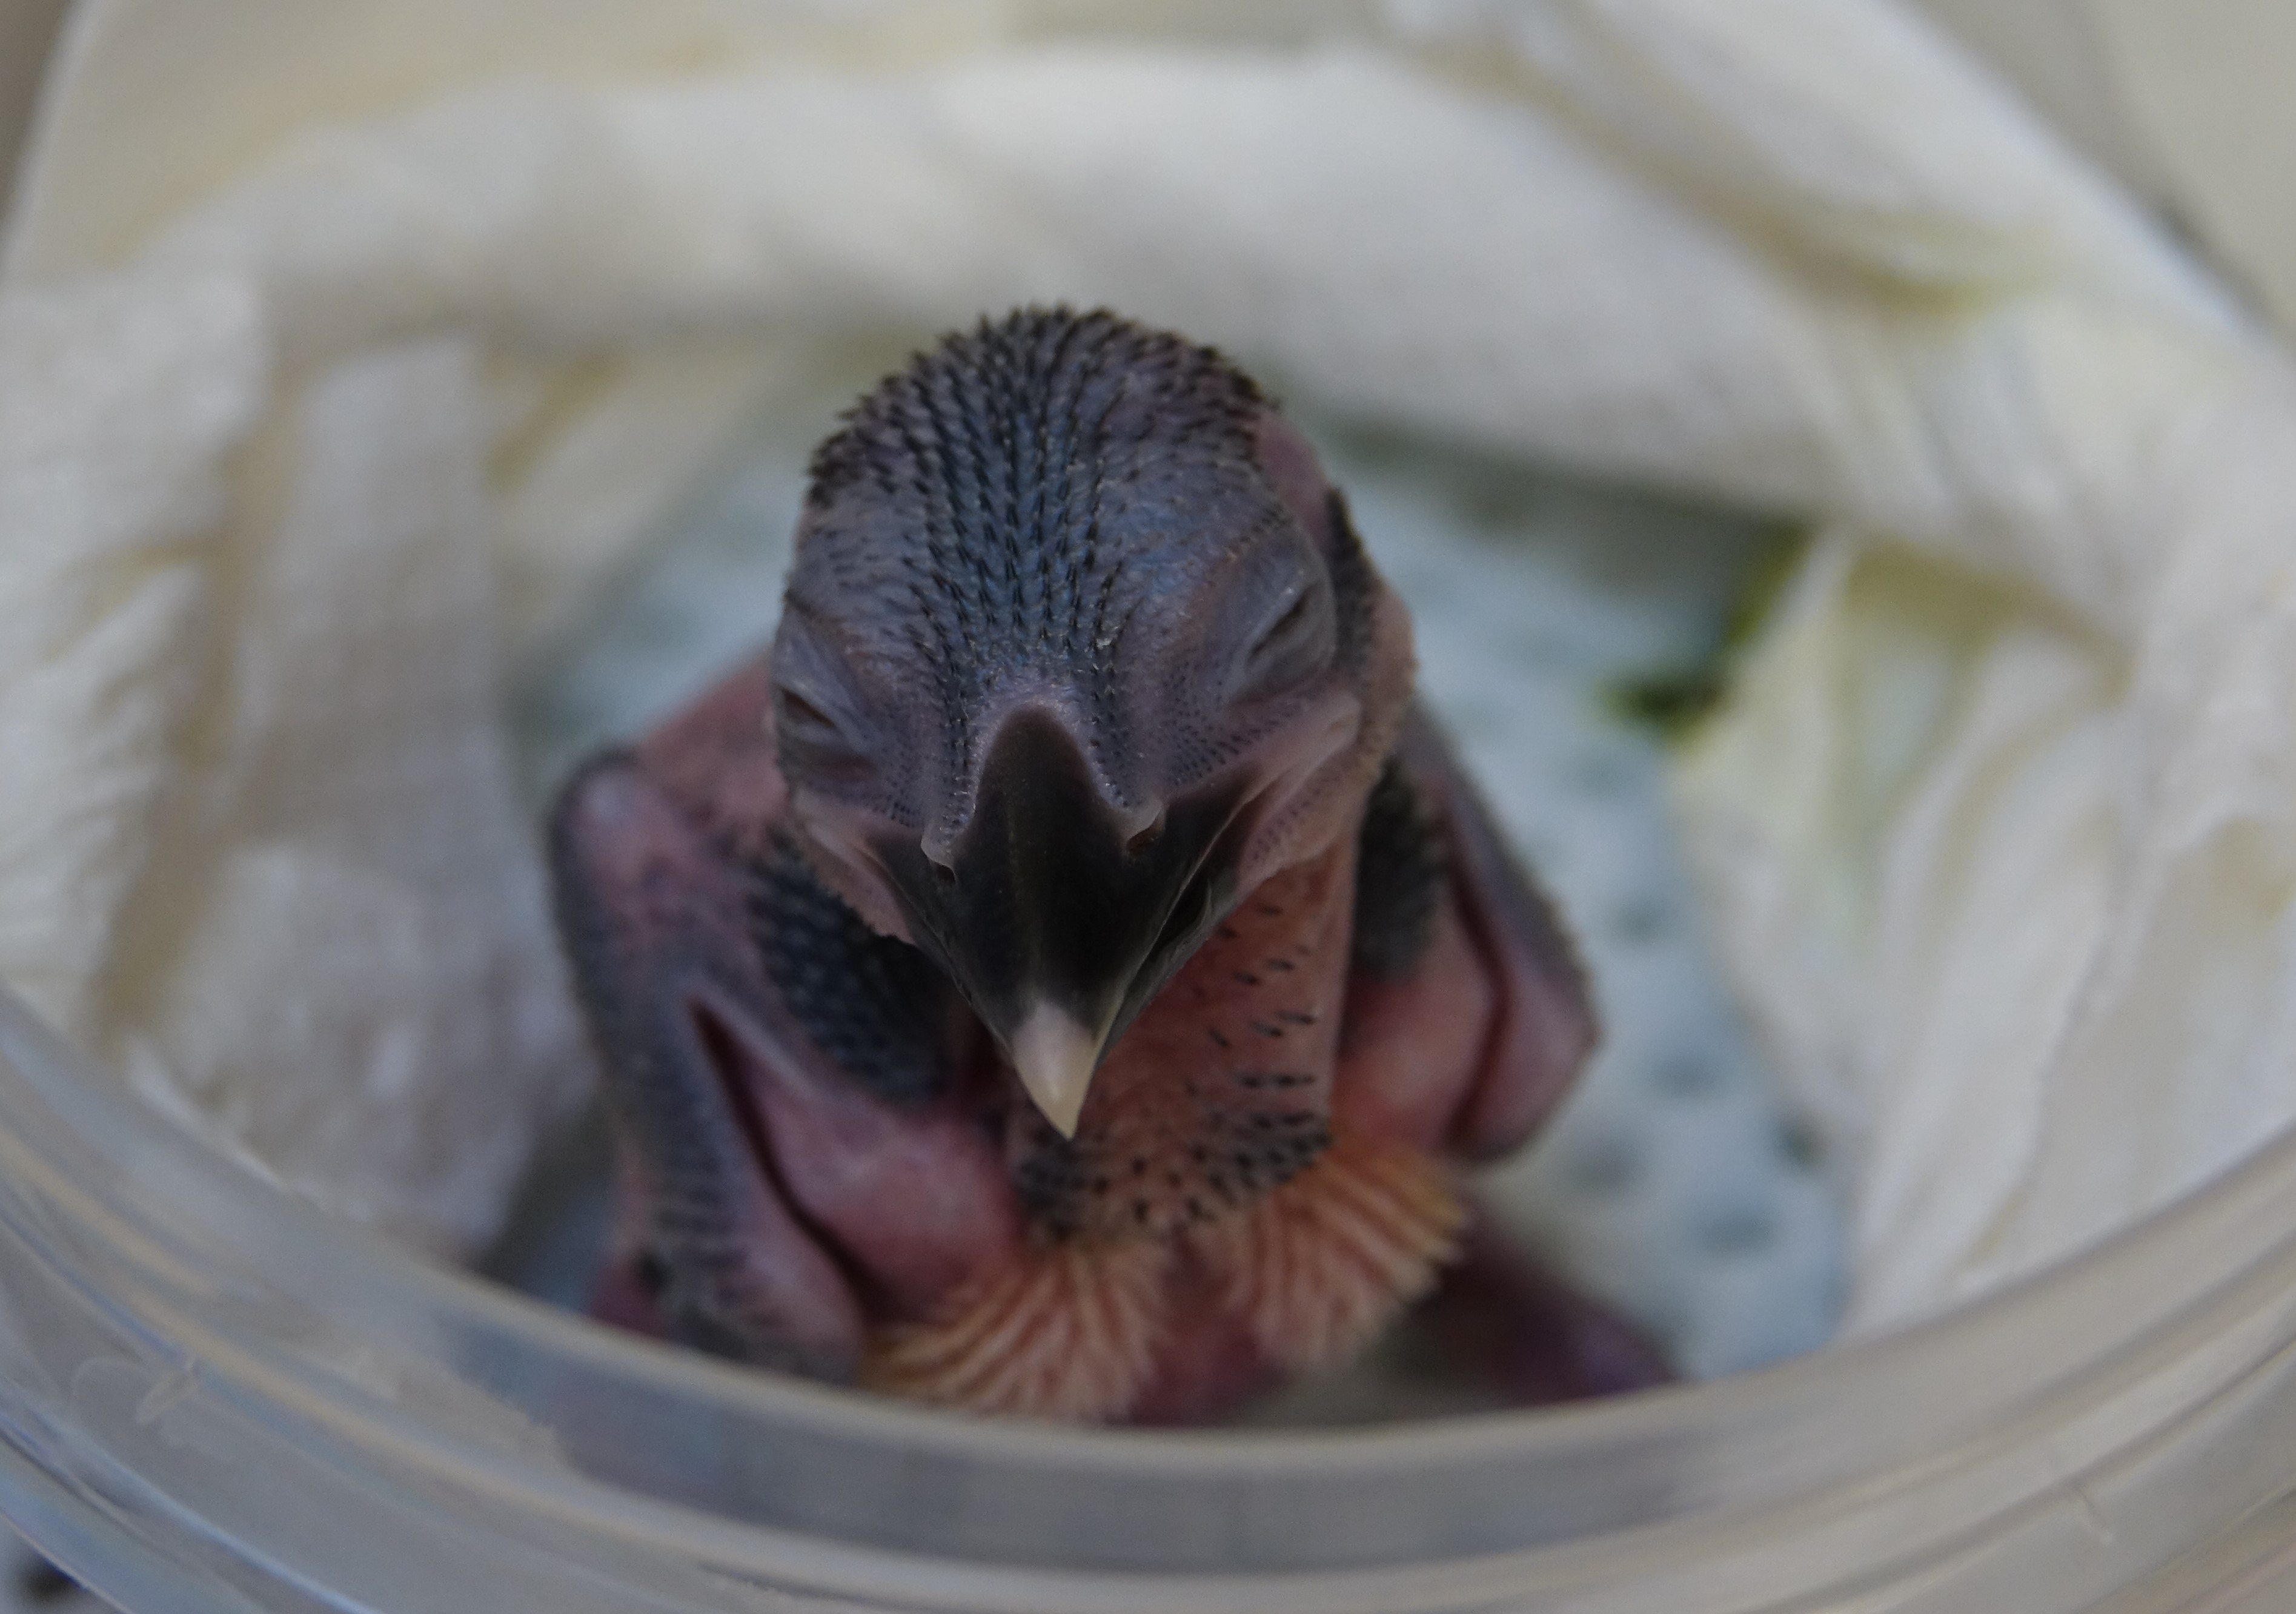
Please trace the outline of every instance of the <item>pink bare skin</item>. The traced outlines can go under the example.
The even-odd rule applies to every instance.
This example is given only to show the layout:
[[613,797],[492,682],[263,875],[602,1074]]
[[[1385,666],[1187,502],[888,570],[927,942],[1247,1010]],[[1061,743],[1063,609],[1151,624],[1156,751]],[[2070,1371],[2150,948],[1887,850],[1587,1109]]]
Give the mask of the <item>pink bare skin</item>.
[[1559,1102],[1595,1036],[1570,948],[1410,696],[1410,632],[1302,438],[1218,355],[1102,315],[1029,312],[944,343],[869,395],[818,455],[776,644],[631,750],[594,760],[564,791],[551,836],[562,930],[603,1058],[621,1169],[620,1217],[595,1302],[599,1315],[738,1358],[984,1413],[1171,1423],[1214,1417],[1288,1373],[1345,1358],[1431,1290],[1489,1380],[1529,1399],[1624,1388],[1664,1375],[1642,1341],[1473,1221],[1457,1168],[1516,1149]]

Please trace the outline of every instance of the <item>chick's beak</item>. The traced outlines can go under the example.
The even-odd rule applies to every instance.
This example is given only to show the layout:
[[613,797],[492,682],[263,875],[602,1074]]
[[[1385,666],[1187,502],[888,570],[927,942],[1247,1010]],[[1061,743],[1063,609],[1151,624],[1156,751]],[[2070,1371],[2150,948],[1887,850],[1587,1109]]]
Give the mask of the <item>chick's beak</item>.
[[1004,1041],[1017,1077],[1045,1117],[1065,1137],[1073,1137],[1087,1091],[1108,1039],[1105,1028],[1080,1023],[1063,1008],[1042,1000],[1030,1008]]
[[1038,710],[1020,711],[996,731],[976,788],[973,814],[939,861],[914,842],[881,847],[878,856],[907,914],[913,936],[946,970],[1009,1056],[1020,1081],[1046,1118],[1065,1136],[1073,1136],[1093,1077],[1106,1049],[1233,904],[1239,836],[1234,832],[1240,791],[1224,791],[1168,804],[1152,827],[1137,829],[1105,799],[1080,750],[1055,718]]

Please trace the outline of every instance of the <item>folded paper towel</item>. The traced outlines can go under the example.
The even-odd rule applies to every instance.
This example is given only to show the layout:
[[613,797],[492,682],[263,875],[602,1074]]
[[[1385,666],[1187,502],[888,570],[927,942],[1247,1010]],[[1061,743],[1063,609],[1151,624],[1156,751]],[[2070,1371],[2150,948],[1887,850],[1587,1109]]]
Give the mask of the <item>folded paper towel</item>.
[[[1858,1321],[1908,1316],[2064,1251],[2218,1167],[2288,1116],[2290,859],[2296,854],[2295,615],[2275,537],[2296,520],[2296,391],[2283,359],[2133,212],[1984,79],[1882,0],[1399,4],[1303,25],[1297,7],[1236,7],[1226,45],[1050,39],[1025,7],[818,19],[771,58],[671,80],[634,45],[628,72],[478,86],[376,120],[310,128],[137,233],[111,193],[112,256],[72,248],[73,197],[34,182],[0,298],[0,716],[36,783],[0,799],[0,977],[222,1139],[340,1207],[448,1249],[483,1235],[536,1121],[574,1091],[582,1070],[502,749],[497,683],[578,605],[754,400],[777,354],[828,332],[923,332],[1029,297],[1108,303],[1222,343],[1297,394],[1450,438],[1820,518],[1829,526],[1725,710],[1684,761],[1679,798],[1728,968],[1841,1159],[1855,1200]],[[100,79],[136,8],[97,5],[67,61]],[[41,165],[86,168],[90,123],[57,115]],[[559,37],[628,25],[538,4],[521,9]]]

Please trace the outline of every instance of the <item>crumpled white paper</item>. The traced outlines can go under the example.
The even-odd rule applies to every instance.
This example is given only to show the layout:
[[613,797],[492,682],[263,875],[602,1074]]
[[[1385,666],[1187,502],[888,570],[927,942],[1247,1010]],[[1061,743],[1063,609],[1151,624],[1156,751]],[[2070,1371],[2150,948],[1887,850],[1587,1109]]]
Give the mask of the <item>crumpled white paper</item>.
[[[584,1077],[500,725],[504,671],[559,627],[768,387],[775,360],[824,336],[928,333],[1032,297],[1107,303],[1221,343],[1292,392],[1451,438],[1809,515],[1825,532],[1680,780],[1726,964],[1833,1143],[1855,1201],[1859,1323],[1911,1315],[2077,1246],[2251,1147],[2296,1109],[2289,922],[2296,799],[2288,532],[2296,532],[2296,391],[2284,360],[2138,217],[1998,91],[1884,0],[1427,0],[1378,8],[1229,7],[1215,42],[1152,5],[1068,37],[1025,6],[821,8],[786,4],[499,7],[462,58],[423,34],[430,5],[333,7],[373,58],[265,48],[266,22],[303,39],[324,25],[254,0],[206,7],[210,51],[137,0],[84,11],[0,291],[0,703],[16,787],[0,797],[0,978],[217,1136],[327,1202],[448,1249],[483,1236],[535,1127]],[[117,123],[151,37],[170,42],[172,82],[211,68],[222,132],[154,133],[148,176]],[[474,80],[518,26],[537,40],[532,77]],[[333,123],[315,84],[371,115]]]

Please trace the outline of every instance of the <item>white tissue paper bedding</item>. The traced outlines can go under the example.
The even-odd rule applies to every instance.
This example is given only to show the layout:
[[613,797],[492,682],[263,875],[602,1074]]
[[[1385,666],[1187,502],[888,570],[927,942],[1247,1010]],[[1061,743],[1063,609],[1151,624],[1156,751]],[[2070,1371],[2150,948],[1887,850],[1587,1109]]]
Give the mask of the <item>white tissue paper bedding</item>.
[[[2226,1165],[2296,1113],[2296,389],[2283,356],[2133,210],[1987,79],[1883,0],[1565,0],[1225,8],[1214,43],[1152,7],[934,6],[410,4],[328,8],[121,0],[81,9],[11,239],[0,324],[0,978],[218,1141],[329,1204],[448,1250],[484,1238],[536,1132],[587,1079],[502,728],[500,689],[740,425],[786,352],[824,332],[929,332],[1029,298],[1106,303],[1222,344],[1297,397],[1462,441],[1808,516],[1822,533],[1678,774],[1678,806],[1726,968],[1840,1166],[1853,1210],[1856,1326],[1919,1315],[2076,1247]],[[212,122],[137,121],[136,86],[209,86]]]

